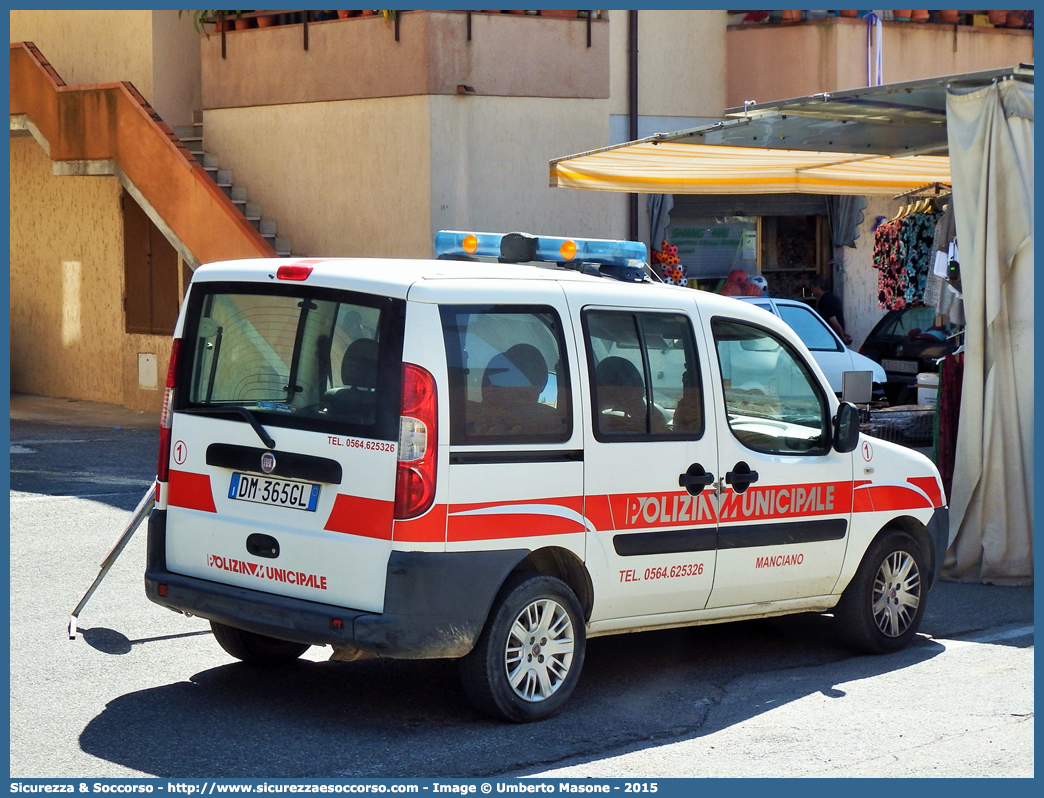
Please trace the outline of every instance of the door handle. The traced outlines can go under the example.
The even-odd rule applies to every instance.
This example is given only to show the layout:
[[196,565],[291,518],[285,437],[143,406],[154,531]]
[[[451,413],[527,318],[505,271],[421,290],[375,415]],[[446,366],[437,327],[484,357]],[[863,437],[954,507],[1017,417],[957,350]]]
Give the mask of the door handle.
[[725,478],[726,484],[732,485],[736,493],[742,493],[748,488],[751,483],[758,481],[759,475],[757,471],[753,471],[746,462],[740,461],[734,466],[734,470],[726,473]]
[[697,463],[693,463],[687,470],[687,471],[679,476],[679,486],[686,488],[689,494],[694,496],[700,494],[705,486],[709,486],[714,482],[714,478],[713,474],[707,473],[703,467]]

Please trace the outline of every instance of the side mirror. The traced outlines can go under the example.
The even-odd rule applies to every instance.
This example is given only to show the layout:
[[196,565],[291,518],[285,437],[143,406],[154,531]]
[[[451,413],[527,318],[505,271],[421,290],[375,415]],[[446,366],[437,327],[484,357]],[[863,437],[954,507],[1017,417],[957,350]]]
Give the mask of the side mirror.
[[841,402],[833,421],[833,448],[840,453],[853,452],[858,445],[860,430],[860,417],[858,409],[852,404],[847,402]]

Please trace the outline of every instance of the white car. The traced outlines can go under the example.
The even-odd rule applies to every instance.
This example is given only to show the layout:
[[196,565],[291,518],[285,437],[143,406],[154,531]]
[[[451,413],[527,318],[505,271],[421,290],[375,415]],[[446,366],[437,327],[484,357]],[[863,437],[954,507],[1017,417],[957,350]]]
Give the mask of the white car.
[[840,395],[842,391],[844,371],[868,371],[872,373],[872,382],[880,386],[886,382],[887,378],[884,370],[880,364],[848,348],[837,334],[813,308],[798,300],[766,297],[733,297],[764,309],[781,319],[792,328],[808,349],[824,373],[832,390]]

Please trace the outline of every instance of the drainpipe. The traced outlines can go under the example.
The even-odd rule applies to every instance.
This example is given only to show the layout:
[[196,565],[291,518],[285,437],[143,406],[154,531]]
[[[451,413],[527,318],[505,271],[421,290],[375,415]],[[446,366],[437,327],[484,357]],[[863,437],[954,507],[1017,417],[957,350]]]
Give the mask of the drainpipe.
[[[629,141],[635,141],[638,136],[638,10],[633,9],[628,11],[629,16],[628,33],[628,61]],[[635,241],[639,241],[639,197],[637,193],[629,194],[629,239]]]

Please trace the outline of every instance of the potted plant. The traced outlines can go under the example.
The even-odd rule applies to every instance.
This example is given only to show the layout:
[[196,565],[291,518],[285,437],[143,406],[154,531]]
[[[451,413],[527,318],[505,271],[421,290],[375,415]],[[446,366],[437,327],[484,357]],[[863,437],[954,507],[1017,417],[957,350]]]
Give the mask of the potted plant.
[[787,22],[800,21],[802,18],[802,10],[782,10],[782,21]]
[[[213,21],[215,25],[215,32],[232,30],[234,26],[233,22],[244,12],[240,10],[191,10],[193,24],[197,33],[204,33],[203,23]],[[179,19],[181,16],[184,11],[179,11]]]
[[540,15],[545,17],[568,18],[575,19],[578,15],[578,10],[540,10]]
[[1007,13],[1005,25],[1010,28],[1022,28],[1026,27],[1025,12],[1014,10]]
[[960,11],[956,10],[940,10],[938,13],[940,22],[950,24],[954,24],[958,22],[960,18]]
[[911,20],[910,19],[912,12],[911,10],[893,10],[893,21],[907,22]]
[[929,10],[913,10],[911,12],[910,21],[920,23],[927,22],[929,18]]
[[854,18],[858,18],[858,10],[840,10],[839,13],[841,17]]
[[1002,26],[1006,24],[1008,12],[1007,10],[990,10],[986,12],[990,23],[996,26]]

